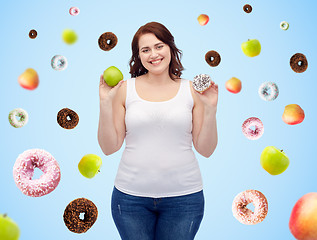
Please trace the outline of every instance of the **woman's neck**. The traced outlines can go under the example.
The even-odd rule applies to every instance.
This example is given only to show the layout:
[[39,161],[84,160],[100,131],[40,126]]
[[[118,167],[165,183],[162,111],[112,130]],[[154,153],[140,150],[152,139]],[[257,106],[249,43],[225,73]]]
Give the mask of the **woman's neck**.
[[161,74],[153,74],[150,72],[149,72],[144,75],[144,80],[149,83],[155,85],[159,86],[169,84],[169,83],[174,80],[170,78],[169,73],[170,72],[165,72]]

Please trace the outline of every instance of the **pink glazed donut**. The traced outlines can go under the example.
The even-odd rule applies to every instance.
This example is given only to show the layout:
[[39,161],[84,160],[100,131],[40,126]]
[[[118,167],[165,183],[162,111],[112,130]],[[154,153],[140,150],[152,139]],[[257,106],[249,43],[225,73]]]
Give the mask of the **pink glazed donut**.
[[[246,119],[242,125],[242,131],[243,133],[248,139],[253,140],[259,139],[263,134],[264,132],[264,127],[262,122],[259,118],[253,117],[249,117],[251,118]],[[254,129],[251,129],[251,127],[254,127]]]
[[[233,201],[232,208],[233,215],[237,220],[243,224],[252,225],[262,222],[265,218],[268,212],[268,203],[266,198],[260,191],[254,190],[247,190],[245,191],[240,193],[235,197]],[[251,203],[254,205],[254,212],[248,208],[246,206]]]
[[[17,158],[13,168],[13,175],[16,185],[21,190],[23,194],[33,197],[40,197],[47,194],[51,192],[56,188],[59,183],[61,176],[60,169],[58,164],[54,157],[49,153],[44,150],[40,149],[31,149],[25,151],[21,154]],[[34,169],[37,167],[44,172],[39,179],[32,180],[34,173]]]

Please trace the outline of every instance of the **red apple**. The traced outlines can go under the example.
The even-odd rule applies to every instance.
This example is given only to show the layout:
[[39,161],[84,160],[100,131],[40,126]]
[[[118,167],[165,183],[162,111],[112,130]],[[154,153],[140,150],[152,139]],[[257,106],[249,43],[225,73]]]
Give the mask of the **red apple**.
[[29,90],[33,90],[38,87],[39,82],[39,78],[37,73],[34,69],[30,68],[27,68],[24,73],[21,74],[18,78],[18,82],[20,85],[22,87]]
[[237,78],[236,77],[232,77],[232,78],[228,80],[225,84],[226,89],[230,92],[235,94],[240,92],[242,87],[241,81]]
[[292,210],[289,223],[289,227],[291,232],[297,240],[317,240],[317,192],[312,192],[306,194],[299,199],[296,203]]
[[304,120],[305,116],[303,109],[298,105],[296,104],[290,104],[286,106],[285,107],[284,112],[282,116],[282,120],[287,124],[292,125],[298,124],[302,122]]
[[206,25],[209,21],[209,16],[205,14],[200,14],[202,15],[199,15],[197,19],[200,25],[202,26]]

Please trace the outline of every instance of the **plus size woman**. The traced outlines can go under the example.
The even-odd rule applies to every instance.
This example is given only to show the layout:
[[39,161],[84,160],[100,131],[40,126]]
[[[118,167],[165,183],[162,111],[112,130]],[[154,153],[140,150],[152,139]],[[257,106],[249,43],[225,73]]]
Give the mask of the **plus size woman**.
[[132,41],[132,56],[130,60],[130,70],[131,78],[120,82],[114,87],[109,87],[104,81],[101,75],[99,88],[100,98],[100,112],[98,134],[99,145],[106,155],[111,155],[122,147],[124,140],[126,144],[120,162],[114,184],[111,203],[112,216],[122,240],[193,240],[198,230],[204,214],[204,202],[203,185],[199,165],[192,147],[202,156],[209,158],[215,150],[217,143],[217,135],[216,116],[218,96],[218,86],[213,81],[211,87],[201,94],[192,88],[192,81],[187,80],[180,77],[184,68],[180,62],[181,52],[175,45],[174,38],[165,26],[156,22],[150,22],[139,28]]

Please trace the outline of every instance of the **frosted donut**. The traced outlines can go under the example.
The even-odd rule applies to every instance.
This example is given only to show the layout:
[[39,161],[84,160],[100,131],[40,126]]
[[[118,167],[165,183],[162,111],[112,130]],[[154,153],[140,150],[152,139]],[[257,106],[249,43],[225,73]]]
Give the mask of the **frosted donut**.
[[51,60],[51,65],[54,70],[56,70],[60,71],[66,69],[67,65],[68,65],[67,63],[67,59],[63,56],[59,55],[55,55]]
[[33,29],[31,31],[30,29],[29,36],[31,39],[35,39],[37,36],[37,31]]
[[297,73],[300,73],[305,72],[308,66],[308,62],[306,56],[303,54],[301,53],[297,53],[293,55],[290,60],[290,65],[293,71]]
[[202,93],[203,92],[212,86],[212,81],[209,75],[205,74],[200,74],[196,76],[195,75],[192,86],[195,90]]
[[76,112],[72,110],[67,108],[64,108],[60,110],[57,115],[57,121],[60,126],[65,129],[72,129],[76,127],[79,121],[79,117],[77,113]]
[[280,24],[280,28],[285,31],[289,28],[289,23],[285,21],[282,21]]
[[221,57],[219,53],[213,50],[212,51],[208,51],[205,55],[205,60],[209,66],[214,67],[218,66],[221,60]]
[[[245,191],[240,193],[235,197],[233,201],[232,208],[233,215],[237,220],[243,224],[252,225],[262,222],[265,218],[268,212],[268,203],[266,198],[260,191],[254,190],[247,190]],[[248,208],[247,207],[248,203],[252,203],[254,206],[254,212]]]
[[[89,230],[95,222],[97,220],[98,214],[98,210],[94,203],[91,201],[85,198],[78,198],[69,203],[65,209],[63,217],[66,227],[71,231],[75,233],[83,233]],[[80,219],[80,214],[84,212],[84,219]]]
[[277,86],[274,82],[265,82],[261,84],[258,91],[259,95],[263,100],[267,101],[271,101],[275,100],[278,96],[279,94],[279,90]]
[[[61,176],[60,169],[58,164],[54,157],[49,153],[44,150],[40,149],[31,149],[25,151],[21,154],[17,158],[13,168],[13,175],[16,185],[21,190],[23,194],[33,197],[40,197],[47,194],[51,192],[56,188],[59,183]],[[31,180],[34,174],[34,170],[36,167],[43,171],[43,173],[39,179]]]
[[105,51],[109,51],[114,48],[117,44],[118,40],[117,36],[114,33],[110,32],[105,32],[100,36],[98,40],[98,44],[101,49]]
[[69,10],[70,15],[74,16],[78,15],[80,11],[78,7],[71,7]]
[[[17,128],[23,127],[28,121],[28,115],[26,111],[20,108],[17,108],[9,112],[9,116],[8,116],[10,124],[14,127]],[[15,117],[19,117],[20,118],[19,120]]]
[[247,13],[251,13],[252,11],[252,6],[248,4],[246,4],[243,6],[243,10]]
[[[242,125],[242,131],[243,133],[248,139],[253,140],[259,139],[263,134],[264,132],[264,127],[262,122],[259,118],[253,117],[249,117],[251,118],[246,119]],[[251,129],[251,127],[254,127],[254,129]]]

